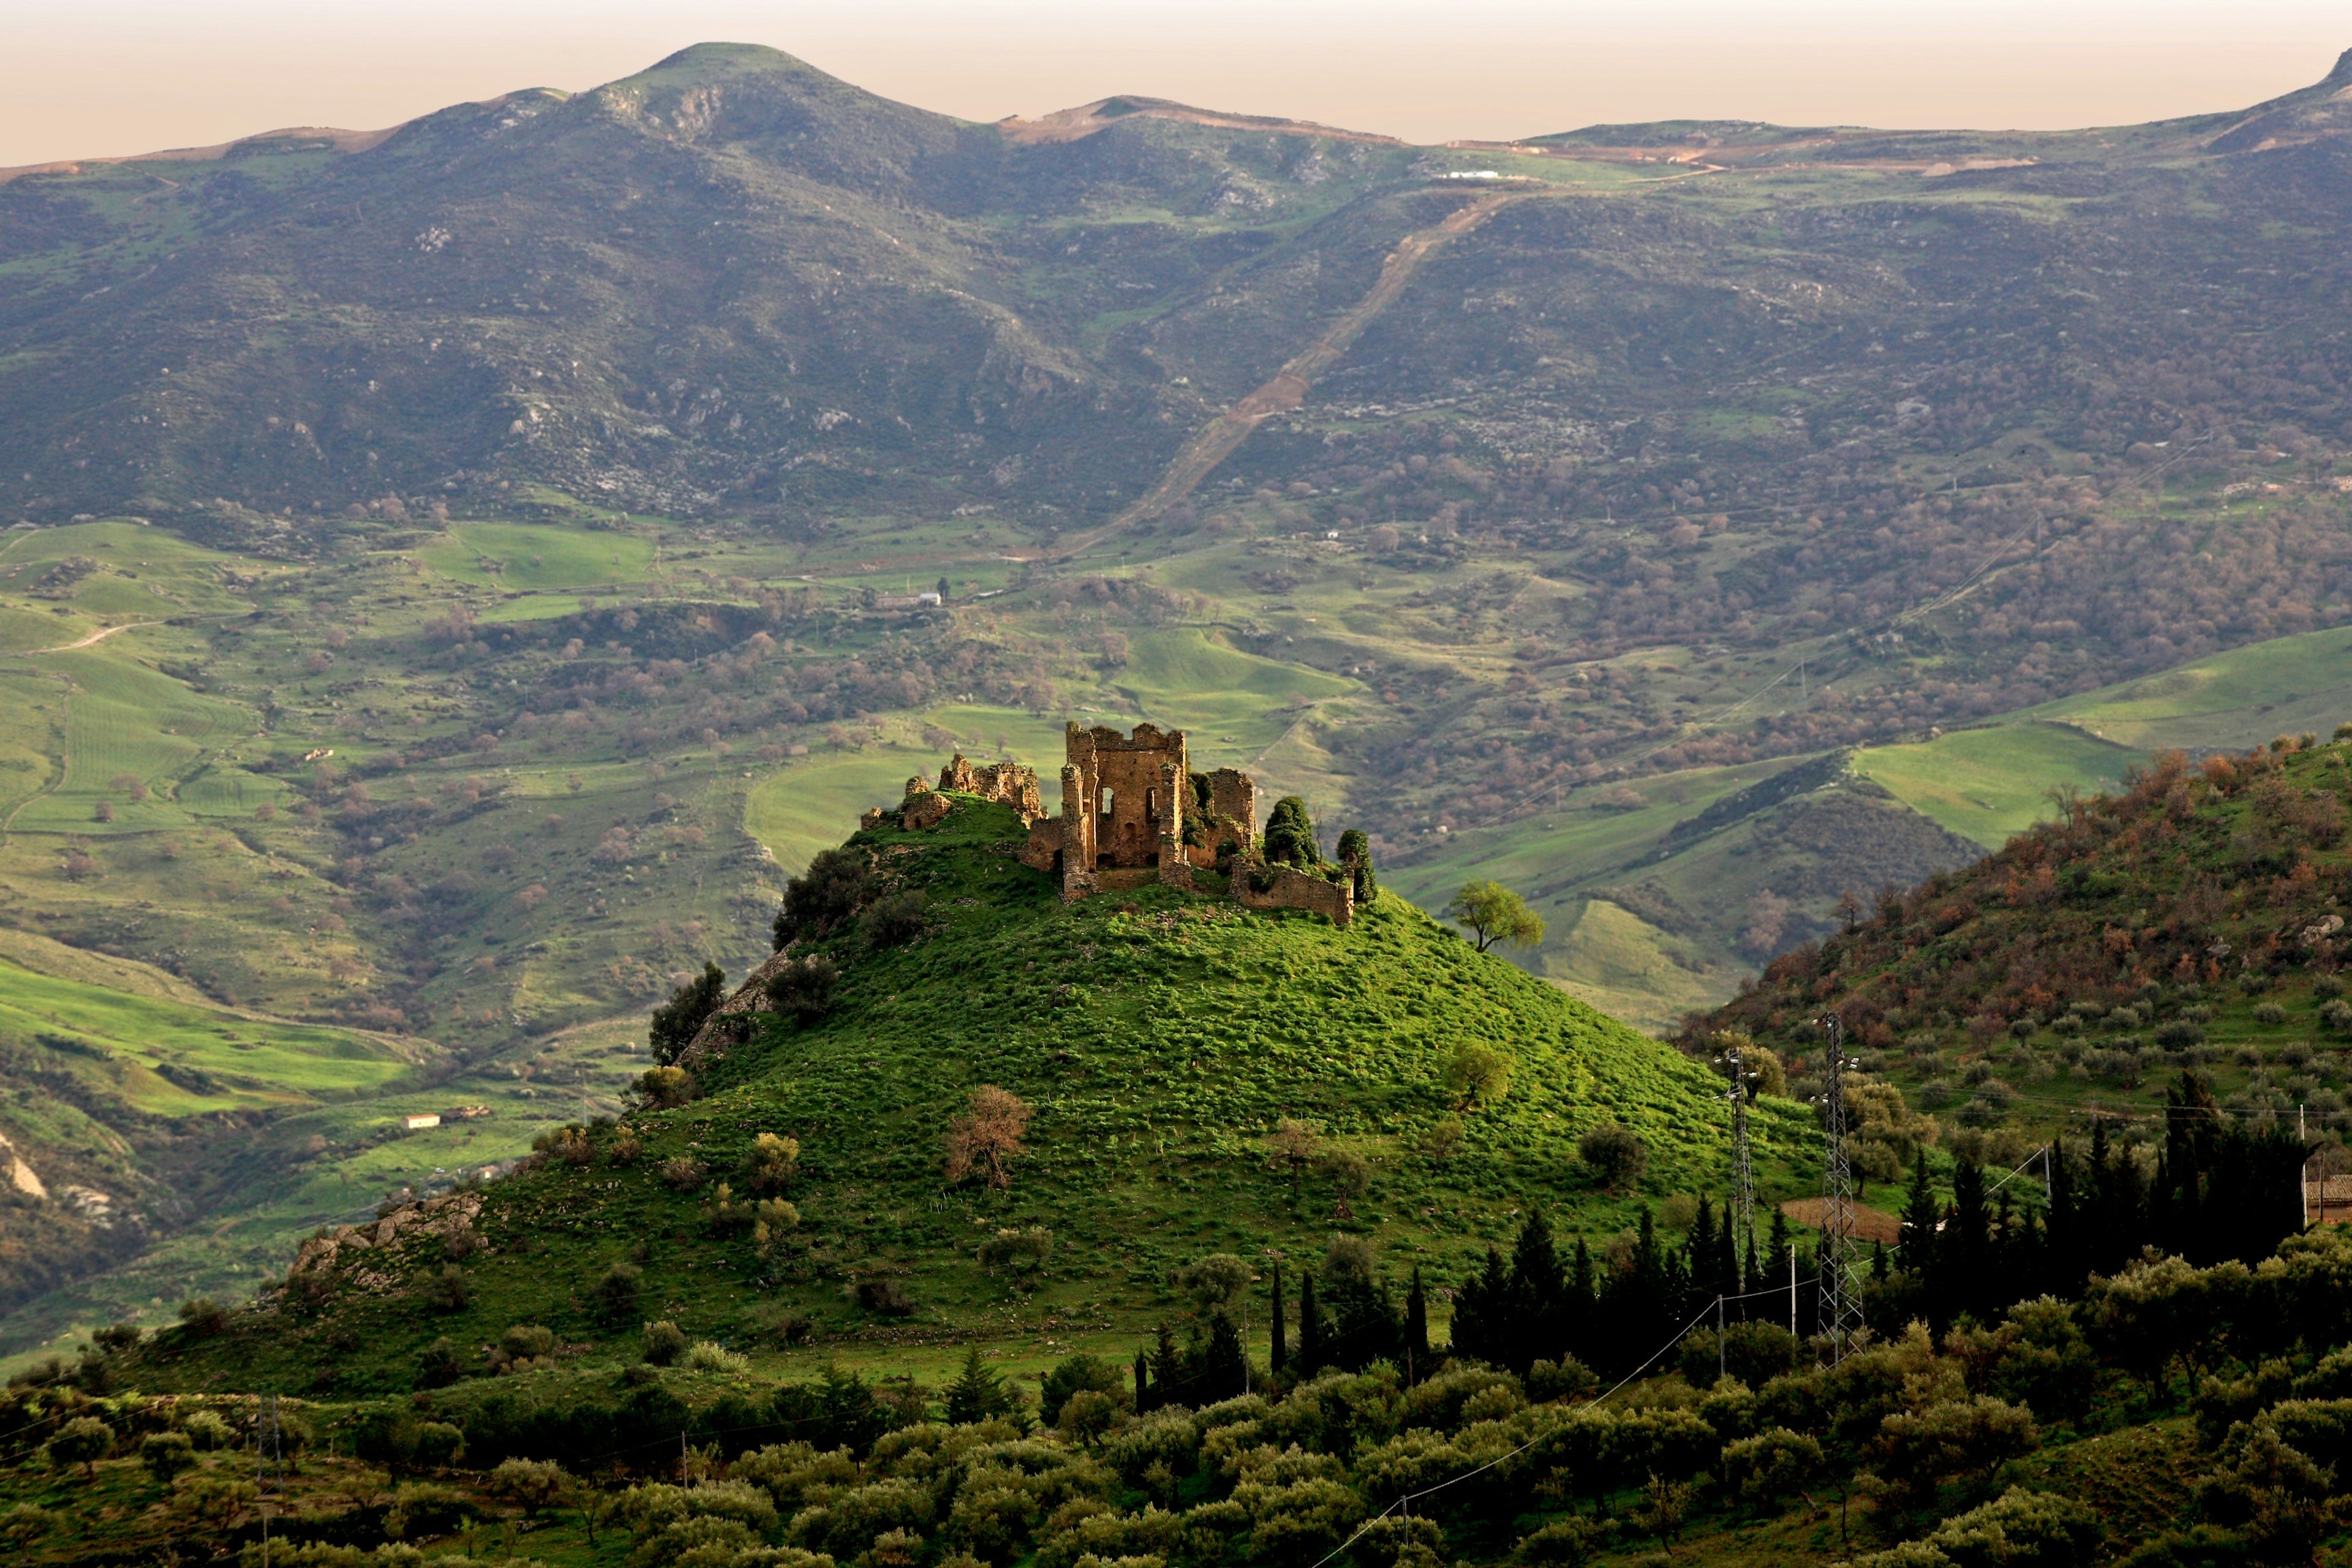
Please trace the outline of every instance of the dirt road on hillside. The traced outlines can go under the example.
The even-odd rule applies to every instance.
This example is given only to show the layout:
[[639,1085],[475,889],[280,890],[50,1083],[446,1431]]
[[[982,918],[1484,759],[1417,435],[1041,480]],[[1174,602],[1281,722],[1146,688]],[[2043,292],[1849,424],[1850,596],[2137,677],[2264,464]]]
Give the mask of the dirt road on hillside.
[[1135,523],[1151,518],[1190,494],[1266,419],[1298,406],[1317,377],[1328,370],[1379,313],[1398,298],[1425,260],[1446,242],[1478,226],[1521,193],[1493,193],[1459,208],[1438,224],[1406,236],[1383,261],[1379,278],[1366,295],[1268,381],[1225,409],[1185,445],[1150,491],[1105,526],[1062,542],[1052,553],[1060,556],[1072,555]]

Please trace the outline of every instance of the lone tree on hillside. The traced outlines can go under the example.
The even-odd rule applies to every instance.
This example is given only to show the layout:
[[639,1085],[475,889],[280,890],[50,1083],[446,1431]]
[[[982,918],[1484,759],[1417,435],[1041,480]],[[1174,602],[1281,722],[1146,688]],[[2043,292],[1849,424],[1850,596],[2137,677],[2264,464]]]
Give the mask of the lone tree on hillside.
[[1312,1130],[1297,1119],[1282,1119],[1268,1140],[1270,1163],[1288,1173],[1292,1187],[1292,1201],[1297,1202],[1301,1176],[1318,1160],[1321,1151],[1320,1141]]
[[990,1185],[1002,1189],[1010,1186],[1009,1163],[1024,1152],[1022,1139],[1033,1110],[1017,1096],[992,1084],[972,1089],[967,1110],[951,1121],[946,1139],[946,1174],[949,1182],[961,1182],[976,1170],[984,1172]]
[[1508,1057],[1488,1046],[1467,1042],[1457,1048],[1449,1062],[1445,1077],[1446,1086],[1456,1097],[1458,1109],[1488,1108],[1503,1100],[1509,1091],[1512,1064]]
[[707,1020],[724,999],[725,975],[720,967],[708,962],[701,975],[675,989],[667,1004],[656,1008],[650,1017],[649,1046],[656,1064],[666,1066],[674,1062],[697,1036]]
[[1545,934],[1545,922],[1517,894],[1488,879],[1465,882],[1446,907],[1446,915],[1471,931],[1476,950],[1483,953],[1499,942],[1527,948],[1541,943]]
[[1314,826],[1303,800],[1295,795],[1283,797],[1274,805],[1263,836],[1263,853],[1266,862],[1289,864],[1305,869],[1318,867],[1323,862]]
[[1639,1180],[1646,1169],[1647,1153],[1644,1142],[1633,1130],[1612,1121],[1592,1128],[1580,1140],[1579,1150],[1581,1159],[1600,1175],[1605,1188],[1613,1194]]

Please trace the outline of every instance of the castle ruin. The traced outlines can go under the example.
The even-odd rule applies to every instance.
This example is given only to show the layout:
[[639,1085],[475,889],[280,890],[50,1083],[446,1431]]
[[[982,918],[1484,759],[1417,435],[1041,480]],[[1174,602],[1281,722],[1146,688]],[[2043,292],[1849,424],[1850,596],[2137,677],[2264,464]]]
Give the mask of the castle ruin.
[[[1248,773],[1230,767],[1200,773],[1190,769],[1185,733],[1141,723],[1131,732],[1067,724],[1059,815],[1046,816],[1035,771],[1006,762],[976,767],[957,753],[942,770],[936,786],[921,776],[910,778],[897,816],[904,828],[919,831],[937,826],[951,810],[950,795],[971,795],[1013,806],[1028,830],[1018,855],[1023,864],[1054,878],[1065,900],[1153,884],[1195,888],[1195,870],[1223,871],[1234,901],[1254,909],[1296,908],[1323,914],[1343,927],[1354,913],[1352,883],[1263,861],[1258,846],[1256,783]],[[880,824],[885,815],[877,808],[862,819],[868,827]]]

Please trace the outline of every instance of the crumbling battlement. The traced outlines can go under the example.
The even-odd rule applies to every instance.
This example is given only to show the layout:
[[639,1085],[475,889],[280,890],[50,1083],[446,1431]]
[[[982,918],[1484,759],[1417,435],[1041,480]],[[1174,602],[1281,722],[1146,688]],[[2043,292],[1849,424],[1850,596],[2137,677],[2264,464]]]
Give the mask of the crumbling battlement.
[[940,771],[937,787],[939,791],[977,795],[983,799],[1011,805],[1028,821],[1045,816],[1036,770],[1007,762],[974,766],[958,752]]
[[[1351,923],[1354,899],[1351,877],[1336,881],[1281,865],[1234,866],[1232,889],[1236,901],[1252,910],[1298,909],[1326,916],[1342,929]],[[1261,890],[1259,882],[1269,884]]]

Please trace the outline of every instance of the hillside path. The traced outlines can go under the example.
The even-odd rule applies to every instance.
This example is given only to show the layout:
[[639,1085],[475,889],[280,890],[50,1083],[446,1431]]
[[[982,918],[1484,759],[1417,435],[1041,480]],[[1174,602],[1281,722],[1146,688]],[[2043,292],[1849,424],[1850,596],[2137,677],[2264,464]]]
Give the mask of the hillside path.
[[1476,227],[1523,192],[1490,193],[1455,210],[1436,225],[1407,235],[1384,260],[1372,289],[1309,345],[1285,363],[1274,377],[1226,408],[1185,444],[1150,491],[1107,524],[1065,542],[1052,553],[1066,558],[1185,498],[1236,449],[1267,418],[1298,406],[1316,377],[1330,368],[1368,325],[1400,295],[1426,259],[1448,241]]
[[157,622],[132,622],[99,629],[72,643],[27,651],[32,654],[46,654],[78,650],[89,647],[118,633],[164,623]]

